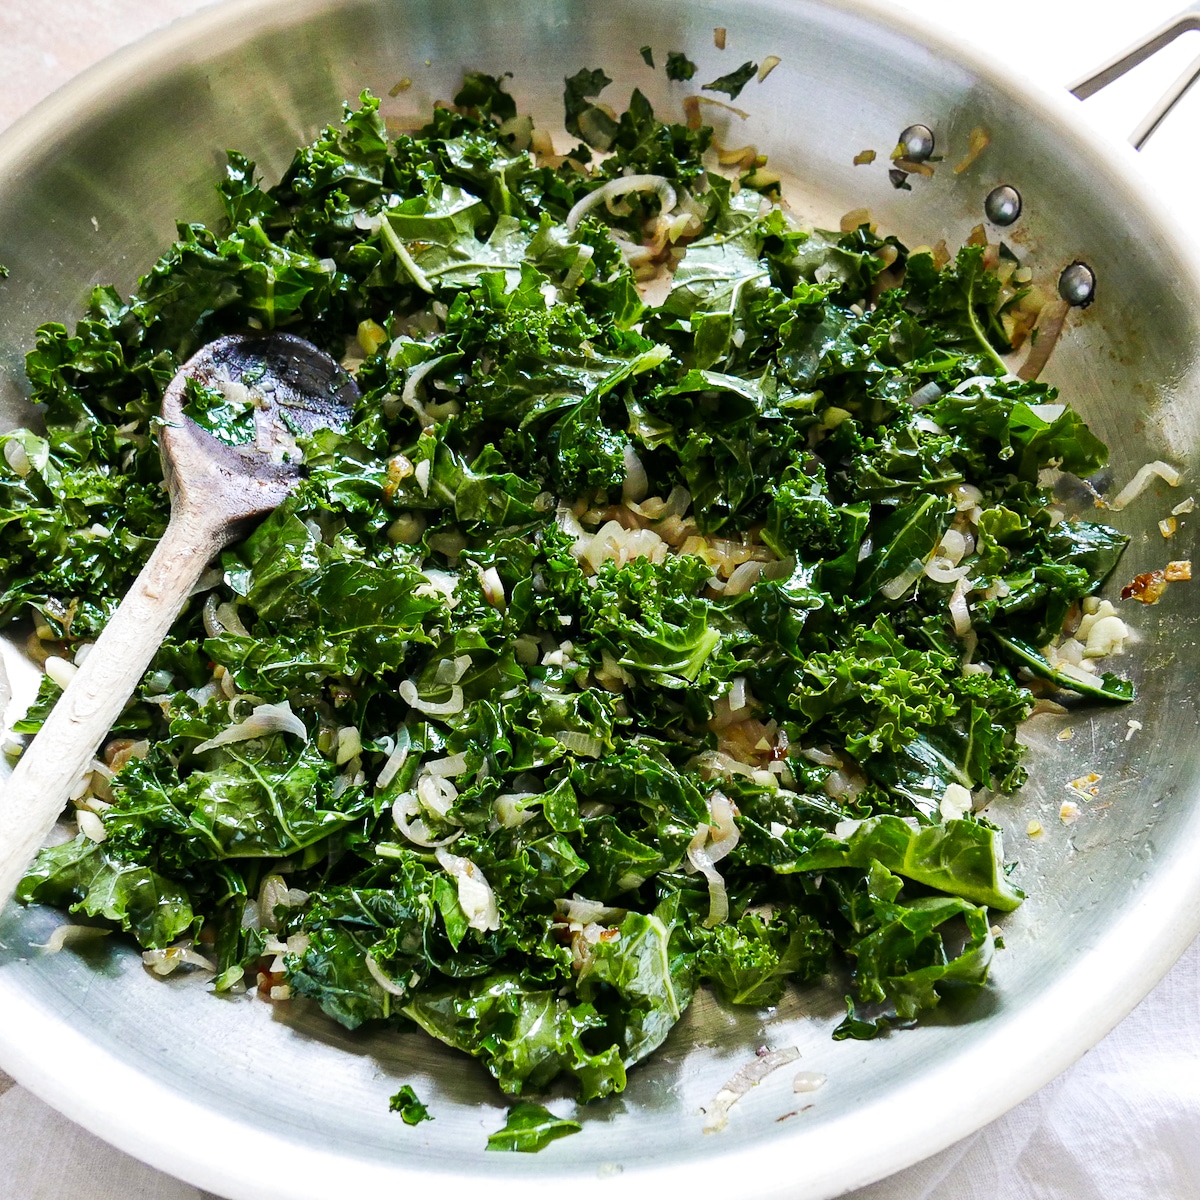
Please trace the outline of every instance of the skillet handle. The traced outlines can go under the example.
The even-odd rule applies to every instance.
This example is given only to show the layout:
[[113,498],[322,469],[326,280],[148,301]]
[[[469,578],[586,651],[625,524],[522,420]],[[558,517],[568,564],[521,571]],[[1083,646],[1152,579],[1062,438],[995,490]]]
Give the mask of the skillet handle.
[[[1168,20],[1142,39],[1118,53],[1098,68],[1069,86],[1068,91],[1080,100],[1087,99],[1157,53],[1184,33],[1200,29],[1200,0],[1196,0],[1191,6]],[[1162,95],[1129,136],[1129,142],[1139,151],[1172,109],[1200,75],[1200,56],[1197,56]]]

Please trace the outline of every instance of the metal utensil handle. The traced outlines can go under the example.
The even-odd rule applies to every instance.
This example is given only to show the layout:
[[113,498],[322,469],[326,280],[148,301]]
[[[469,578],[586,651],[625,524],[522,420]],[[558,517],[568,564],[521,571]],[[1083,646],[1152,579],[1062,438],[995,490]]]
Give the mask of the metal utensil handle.
[[81,779],[99,744],[115,722],[211,557],[221,548],[223,525],[201,510],[185,507],[173,518],[153,554],[61,696],[37,736],[19,760],[0,797],[0,910],[8,903],[29,864],[62,811],[73,786]]
[[[1081,100],[1089,98],[1170,44],[1183,33],[1200,29],[1200,0],[1196,0],[1189,8],[1169,19],[1148,35],[1114,56],[1100,67],[1069,86],[1070,93]],[[1200,56],[1197,56],[1160,97],[1130,135],[1129,140],[1135,149],[1141,149],[1160,124],[1200,75]]]

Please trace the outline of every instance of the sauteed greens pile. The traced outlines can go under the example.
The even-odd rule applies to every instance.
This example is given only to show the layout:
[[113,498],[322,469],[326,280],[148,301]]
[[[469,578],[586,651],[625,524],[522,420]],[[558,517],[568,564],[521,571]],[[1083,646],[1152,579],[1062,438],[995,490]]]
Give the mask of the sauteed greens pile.
[[[970,244],[945,264],[862,225],[840,234],[798,228],[758,163],[735,179],[712,168],[710,128],[661,122],[638,91],[618,118],[595,101],[608,79],[592,70],[567,81],[567,130],[587,143],[554,156],[496,79],[474,74],[420,132],[392,137],[368,94],[264,190],[246,158],[230,153],[219,229],[187,224],[128,301],[100,287],[78,327],[42,326],[27,368],[47,429],[0,438],[0,615],[34,615],[41,651],[68,660],[100,631],[167,521],[153,426],[164,386],[191,351],[224,332],[287,328],[352,361],[364,397],[350,429],[306,441],[306,481],[208,576],[158,655],[76,801],[82,833],[40,854],[19,893],[133,933],[157,970],[207,957],[218,989],[309,997],[343,1025],[412,1022],[476,1057],[513,1094],[573,1075],[584,1100],[622,1090],[628,1067],[657,1048],[705,982],[731,1005],[773,1006],[789,983],[833,978],[850,1003],[838,1036],[867,1037],[985,982],[994,947],[991,915],[1018,906],[996,831],[971,803],[1024,780],[1015,729],[1032,707],[1029,671],[1108,700],[1129,698],[1122,680],[1060,669],[1045,652],[1113,568],[1124,539],[1110,528],[1064,517],[1038,476],[1048,467],[1084,477],[1103,465],[1106,450],[1047,386],[1003,377],[1007,319],[1022,296],[1009,259]],[[246,396],[194,390],[192,415],[228,441],[246,437]],[[70,665],[60,662],[19,730],[36,731]],[[657,272],[662,303],[647,304],[637,284]]]

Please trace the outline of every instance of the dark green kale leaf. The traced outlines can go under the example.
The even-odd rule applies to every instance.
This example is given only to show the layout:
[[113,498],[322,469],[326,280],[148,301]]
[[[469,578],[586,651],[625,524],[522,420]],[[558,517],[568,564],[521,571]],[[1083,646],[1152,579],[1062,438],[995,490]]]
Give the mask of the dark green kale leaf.
[[681,51],[668,51],[665,69],[668,79],[675,81],[686,81],[692,79],[697,69],[697,65],[693,62]]
[[542,1149],[557,1138],[578,1132],[582,1127],[578,1122],[555,1116],[542,1106],[534,1103],[522,1102],[510,1108],[503,1128],[488,1136],[487,1150],[535,1152]]
[[[986,909],[963,900],[946,897],[901,898],[903,881],[878,862],[872,862],[861,885],[845,890],[843,904],[856,936],[847,949],[854,963],[853,981],[859,1003],[890,1005],[891,1010],[872,1022],[857,1017],[852,1004],[848,1019],[834,1032],[834,1038],[870,1038],[896,1023],[911,1023],[918,1013],[934,1008],[949,991],[972,992],[984,986],[995,947]],[[960,917],[966,925],[967,939],[958,953],[949,952],[942,928]]]
[[867,819],[842,838],[824,837],[797,857],[795,870],[831,871],[843,866],[866,869],[876,862],[893,874],[944,893],[1006,912],[1017,908],[1025,894],[1009,883],[1005,870],[999,831],[971,820],[953,820],[940,825],[916,827],[900,817],[885,815]]
[[192,377],[184,382],[184,414],[226,445],[241,445],[253,441],[255,434],[254,413],[256,408],[250,399],[233,399],[217,388],[208,387]]
[[410,1085],[403,1085],[397,1093],[389,1099],[389,1110],[393,1112],[399,1112],[404,1123],[410,1126],[414,1126],[424,1121],[433,1120],[433,1116],[429,1113],[426,1105],[418,1099],[414,1090]]
[[511,72],[497,78],[481,72],[465,72],[461,88],[454,96],[454,105],[468,110],[470,114],[480,120],[490,118],[497,126],[518,116],[515,100],[503,88],[503,81],[511,77]]
[[[631,95],[628,108],[620,117],[611,146],[612,156],[599,166],[599,177],[616,178],[623,172],[665,175],[680,184],[690,184],[709,180],[703,167],[703,155],[712,142],[712,129],[706,125],[694,130],[681,123],[665,123],[657,118],[649,101],[636,87]],[[626,203],[635,202],[634,215],[644,214],[646,208],[636,206],[637,194],[627,197]],[[654,193],[643,193],[643,198],[648,199]]]
[[1068,406],[1055,404],[1056,392],[1042,385],[1012,381],[975,378],[935,401],[927,410],[928,416],[949,433],[957,435],[973,459],[975,474],[1002,469],[1028,482],[1036,482],[1038,471],[1054,462],[1064,470],[1084,478],[1100,469],[1107,462],[1107,448],[1092,434],[1078,414]]
[[677,903],[665,902],[653,914],[629,913],[617,928],[616,937],[600,939],[580,971],[576,984],[577,993],[607,1013],[606,1034],[616,1037],[625,1066],[635,1064],[660,1045],[690,1003],[695,987],[692,955],[685,950],[682,936],[677,934]]
[[711,82],[702,85],[702,89],[723,92],[732,100],[738,97],[745,86],[758,70],[758,64],[751,61],[747,61],[733,71],[719,77]]
[[610,148],[616,135],[618,126],[611,116],[592,102],[612,81],[600,68],[590,70],[584,69],[565,79],[564,101],[565,125],[567,132],[579,137],[588,145],[603,152]]
[[166,948],[193,925],[194,915],[187,893],[179,885],[138,862],[128,859],[81,834],[71,841],[41,851],[17,888],[17,898],[25,903],[45,903],[113,922],[147,948]]
[[814,919],[788,909],[767,919],[757,913],[747,911],[736,924],[724,924],[706,932],[696,959],[696,976],[714,983],[725,1001],[732,1004],[767,1008],[778,1003],[788,982],[793,979],[812,980],[823,974],[833,949],[832,937]]
[[730,667],[719,655],[722,637],[713,618],[713,607],[699,595],[710,573],[706,563],[698,557],[677,556],[657,566],[645,559],[637,559],[618,569],[605,563],[591,598],[591,612],[583,621],[581,631],[610,653],[620,666],[659,686],[668,688],[707,687],[727,676]]
[[537,1091],[563,1072],[576,1078],[584,1102],[623,1090],[626,1076],[619,1045],[613,1043],[598,1052],[588,1048],[590,1031],[599,1030],[606,1022],[590,1003],[572,1003],[552,989],[525,984],[514,974],[500,972],[450,985],[420,989],[405,1007],[404,1013],[437,1039],[481,1059],[505,1092],[518,1095],[527,1088]]
[[1134,688],[1132,683],[1111,673],[1105,673],[1090,681],[1074,673],[1069,674],[1052,666],[1041,653],[1023,641],[1005,636],[992,629],[991,635],[1000,647],[1015,664],[1028,670],[1039,678],[1045,679],[1062,689],[1074,692],[1089,699],[1107,703],[1128,703],[1134,699]]

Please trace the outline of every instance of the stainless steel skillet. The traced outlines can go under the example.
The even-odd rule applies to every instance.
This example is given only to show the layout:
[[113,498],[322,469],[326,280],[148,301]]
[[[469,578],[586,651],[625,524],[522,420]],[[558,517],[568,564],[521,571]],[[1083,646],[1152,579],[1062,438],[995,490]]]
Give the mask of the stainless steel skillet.
[[[823,1195],[868,1180],[948,1143],[1026,1094],[1084,1049],[1138,999],[1197,928],[1197,897],[1189,862],[1200,836],[1189,804],[1198,780],[1184,753],[1193,736],[1191,598],[1182,586],[1140,616],[1142,702],[1135,712],[1074,721],[1075,738],[1059,744],[1052,724],[1036,728],[1043,767],[1026,801],[1054,834],[1035,844],[1024,839],[1027,809],[998,807],[1032,901],[1010,924],[987,1020],[941,1025],[873,1046],[832,1046],[827,1037],[833,1002],[804,997],[763,1023],[704,1005],[619,1105],[598,1111],[585,1132],[530,1160],[482,1155],[483,1134],[500,1123],[500,1099],[467,1064],[424,1052],[421,1042],[343,1039],[317,1022],[285,1023],[248,1004],[232,1010],[191,987],[153,984],[130,954],[109,953],[98,963],[28,951],[58,919],[42,912],[11,916],[0,928],[1,1062],[65,1110],[139,1155],[228,1195],[326,1195],[474,1181],[502,1194],[702,1187],[733,1195]],[[908,241],[960,240],[981,217],[982,197],[996,181],[1019,185],[1026,211],[1013,236],[1046,281],[1077,256],[1097,269],[1099,300],[1069,331],[1049,370],[1114,446],[1117,487],[1150,457],[1196,468],[1196,267],[1125,161],[1076,127],[1067,102],[1030,93],[938,39],[858,6],[697,4],[657,9],[560,3],[406,9],[393,4],[232,5],[212,12],[79,83],[6,138],[0,205],[0,255],[14,270],[4,289],[0,349],[10,372],[38,319],[73,316],[84,283],[109,277],[126,286],[168,238],[173,217],[212,216],[208,187],[225,144],[256,154],[268,175],[365,83],[383,94],[403,75],[416,84],[391,109],[414,114],[451,88],[462,66],[519,71],[515,91],[553,118],[564,72],[603,62],[624,91],[635,82],[665,106],[673,93],[636,58],[638,44],[687,49],[706,66],[728,64],[711,49],[711,27],[724,24],[744,57],[778,54],[784,62],[761,89],[748,90],[745,132],[801,183],[799,208],[826,222],[862,204]],[[697,1110],[761,1042],[800,1045],[806,1067],[830,1076],[810,1111],[776,1124],[795,1104],[786,1073],[745,1098],[721,1139],[702,1138]],[[902,193],[849,161],[863,147],[886,153],[903,124],[930,122],[951,166],[974,126],[988,128],[993,143],[972,168]],[[1153,537],[1132,549],[1127,572],[1162,564],[1154,523],[1183,492],[1159,500],[1149,493],[1115,520]],[[410,1080],[440,1115],[419,1140],[400,1140],[385,1097]],[[1056,823],[1062,783],[1088,768],[1103,775],[1102,795],[1073,828]],[[1142,720],[1148,736],[1125,742],[1127,714]],[[1188,541],[1176,539],[1171,557],[1191,556]]]

